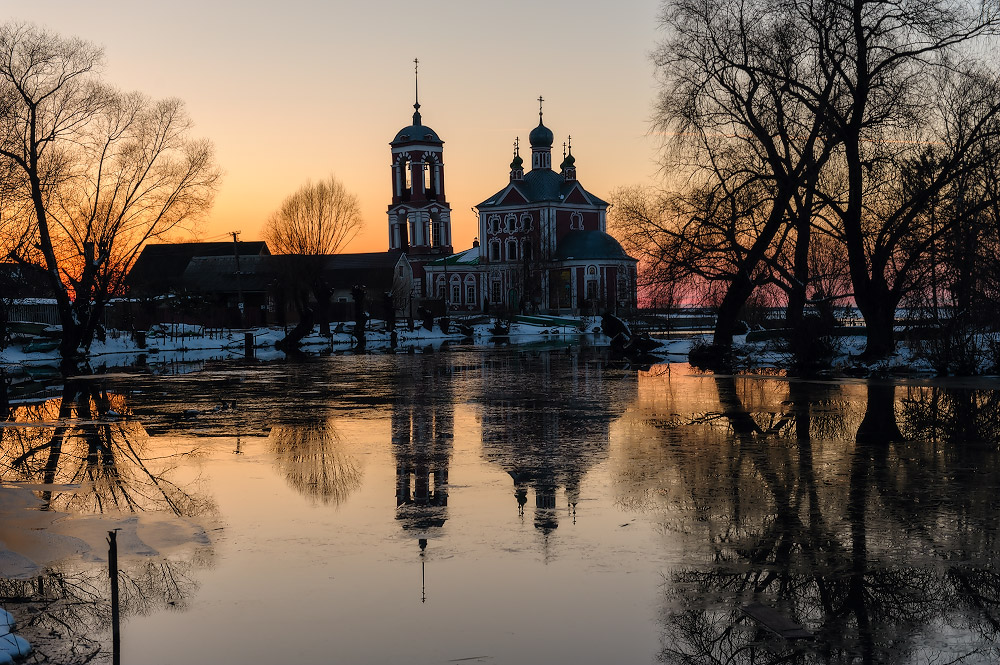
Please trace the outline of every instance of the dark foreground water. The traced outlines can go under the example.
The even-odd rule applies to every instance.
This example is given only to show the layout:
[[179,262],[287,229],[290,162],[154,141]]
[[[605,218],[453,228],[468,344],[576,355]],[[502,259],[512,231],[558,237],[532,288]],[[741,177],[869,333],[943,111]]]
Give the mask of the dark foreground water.
[[[331,357],[299,363],[221,364],[183,375],[108,377],[71,384],[65,397],[16,408],[0,430],[0,603],[22,620],[19,631],[40,649],[35,662],[110,662],[112,647],[107,531],[118,528],[122,664],[181,663],[986,663],[1000,660],[1000,572],[997,565],[1000,397],[992,381],[956,385],[792,381],[781,378],[698,375],[685,365],[656,366],[646,371],[616,365],[600,349],[537,351],[472,350],[433,354]],[[809,631],[814,639],[789,641],[763,630],[742,608],[757,602]]]

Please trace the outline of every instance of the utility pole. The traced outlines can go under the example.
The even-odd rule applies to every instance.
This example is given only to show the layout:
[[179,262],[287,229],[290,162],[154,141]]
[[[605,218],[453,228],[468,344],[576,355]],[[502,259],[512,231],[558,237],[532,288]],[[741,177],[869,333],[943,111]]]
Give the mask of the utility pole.
[[234,254],[236,266],[236,278],[238,294],[238,305],[240,324],[241,328],[245,328],[244,301],[241,283],[241,278],[240,259],[238,245],[238,238],[241,232],[239,231],[230,232],[234,241]]

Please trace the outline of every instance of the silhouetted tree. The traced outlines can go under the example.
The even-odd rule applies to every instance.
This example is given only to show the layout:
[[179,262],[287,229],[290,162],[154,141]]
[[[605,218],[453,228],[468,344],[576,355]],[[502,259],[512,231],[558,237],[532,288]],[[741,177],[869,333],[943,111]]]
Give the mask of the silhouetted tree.
[[100,49],[82,40],[62,37],[31,25],[8,23],[0,26],[0,171],[12,175],[0,198],[0,220],[6,217],[0,243],[10,259],[45,269],[55,293],[64,334],[60,348],[64,371],[71,372],[84,360],[109,297],[118,291],[123,277],[144,243],[190,224],[210,205],[219,176],[210,143],[189,139],[190,123],[179,100],[152,101],[137,93],[121,93],[102,83],[97,74],[103,58]]
[[[754,289],[771,282],[788,292],[788,319],[794,323],[808,295],[810,245],[817,230],[838,240],[847,255],[854,297],[868,327],[867,355],[876,359],[893,351],[895,312],[902,296],[923,287],[923,257],[963,219],[968,220],[994,205],[994,191],[980,188],[935,225],[928,224],[928,205],[998,161],[1000,90],[996,74],[974,50],[978,39],[995,34],[1000,24],[998,13],[944,0],[920,2],[857,0],[848,3],[667,0],[662,18],[669,35],[654,56],[663,89],[655,120],[671,148],[663,160],[676,180],[664,202],[644,217],[649,233],[634,238],[678,272],[723,283],[714,344],[726,348],[739,311]],[[629,219],[629,208],[619,205],[618,215]]]
[[297,255],[299,262],[290,276],[292,282],[301,288],[311,290],[317,302],[321,332],[329,335],[329,301],[332,294],[332,287],[324,276],[324,256],[341,251],[357,234],[363,226],[359,202],[356,196],[348,191],[341,182],[332,176],[318,182],[308,182],[283,201],[279,209],[270,216],[265,225],[263,235],[274,253]]

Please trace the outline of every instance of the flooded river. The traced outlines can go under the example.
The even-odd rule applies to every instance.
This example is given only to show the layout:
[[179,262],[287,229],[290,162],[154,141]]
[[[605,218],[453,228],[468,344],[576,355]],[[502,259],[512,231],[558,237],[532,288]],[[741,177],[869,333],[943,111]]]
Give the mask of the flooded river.
[[[616,663],[991,663],[1000,659],[1000,511],[1000,394],[995,383],[800,381],[780,377],[703,375],[681,363],[635,369],[612,361],[603,349],[470,349],[434,353],[326,357],[293,362],[211,364],[185,374],[122,374],[72,382],[61,397],[14,406],[0,430],[0,604],[20,620],[18,632],[37,646],[36,663],[113,662],[107,532],[117,529],[121,663],[133,665],[180,663]],[[788,639],[769,630],[793,625],[809,633],[806,639]]]

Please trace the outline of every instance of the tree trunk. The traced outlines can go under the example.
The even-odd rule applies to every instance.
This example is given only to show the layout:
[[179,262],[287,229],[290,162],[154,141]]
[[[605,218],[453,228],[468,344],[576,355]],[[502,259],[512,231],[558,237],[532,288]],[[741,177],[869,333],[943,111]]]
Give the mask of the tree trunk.
[[731,283],[720,305],[715,327],[713,341],[714,346],[728,349],[732,347],[733,336],[743,307],[753,291],[753,284],[746,272],[741,272],[739,276]]
[[275,343],[275,348],[286,353],[298,349],[303,338],[311,332],[314,324],[314,314],[311,308],[305,307],[299,311],[300,318],[299,322],[285,337]]
[[785,316],[785,326],[790,329],[796,329],[802,324],[807,297],[806,289],[809,277],[809,268],[808,255],[810,236],[809,220],[805,219],[804,223],[800,220],[796,233],[796,240],[794,252],[793,281],[789,292]]
[[855,300],[865,322],[867,339],[863,357],[868,360],[877,360],[885,358],[895,353],[895,341],[894,332],[895,322],[896,298],[892,296],[886,285],[869,282],[866,288],[859,290],[855,284]]

